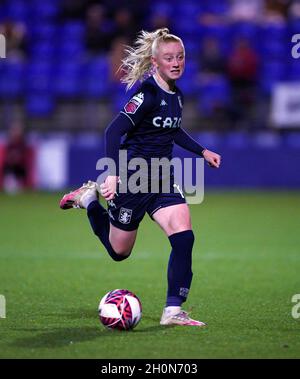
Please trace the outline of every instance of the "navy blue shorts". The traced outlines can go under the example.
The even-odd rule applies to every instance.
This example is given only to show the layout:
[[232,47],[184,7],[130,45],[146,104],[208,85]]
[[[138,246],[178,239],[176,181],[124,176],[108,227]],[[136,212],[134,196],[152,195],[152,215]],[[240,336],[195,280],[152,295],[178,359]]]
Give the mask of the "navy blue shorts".
[[153,214],[159,209],[173,205],[186,203],[185,198],[180,188],[171,180],[169,193],[143,193],[139,192],[135,194],[129,192],[125,193],[119,193],[118,190],[114,199],[108,202],[108,212],[111,224],[120,229],[127,231],[132,231],[138,229],[139,224],[142,220],[146,212],[152,218]]

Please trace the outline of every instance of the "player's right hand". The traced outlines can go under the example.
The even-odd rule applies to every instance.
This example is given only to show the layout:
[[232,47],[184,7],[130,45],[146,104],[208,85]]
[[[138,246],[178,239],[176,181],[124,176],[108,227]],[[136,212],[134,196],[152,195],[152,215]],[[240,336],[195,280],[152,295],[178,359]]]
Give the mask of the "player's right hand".
[[119,177],[117,176],[108,176],[105,181],[105,182],[100,185],[100,194],[104,197],[106,201],[113,200],[116,194],[117,186],[119,179]]
[[218,154],[214,152],[207,149],[205,149],[203,153],[203,156],[204,158],[207,162],[210,167],[215,168],[219,168],[221,163],[221,156]]

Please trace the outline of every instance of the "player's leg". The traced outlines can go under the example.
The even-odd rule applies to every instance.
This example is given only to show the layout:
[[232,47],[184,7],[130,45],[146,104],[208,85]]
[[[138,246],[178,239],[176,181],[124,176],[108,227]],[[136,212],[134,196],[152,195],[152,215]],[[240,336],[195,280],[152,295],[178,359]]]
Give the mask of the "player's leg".
[[194,234],[192,230],[190,213],[188,205],[185,203],[163,207],[157,210],[152,216],[154,220],[158,223],[168,237],[172,248],[168,265],[168,286],[166,306],[161,319],[161,324],[165,325],[172,324],[199,326],[206,326],[203,322],[197,321],[190,318],[187,313],[181,310],[182,303],[186,301],[191,285],[193,275],[192,270],[192,251],[194,243]]
[[135,243],[136,238],[137,234],[137,229],[132,231],[126,231],[119,228],[115,226],[110,223],[110,228],[109,239],[112,246],[115,252],[119,255],[127,257],[130,255]]
[[95,235],[97,235],[100,240],[107,250],[112,259],[116,261],[120,261],[125,259],[129,257],[133,248],[135,241],[137,233],[137,229],[129,231],[121,229],[113,225],[109,221],[109,217],[108,213],[97,200],[93,200],[87,207],[87,213],[90,223]]
[[182,203],[160,208],[151,216],[158,224],[162,229],[168,237],[175,233],[177,233],[192,229],[190,213],[189,207],[186,203]]
[[60,204],[61,209],[82,208],[87,210],[88,217],[93,230],[107,250],[112,259],[119,261],[126,259],[130,254],[136,238],[137,229],[128,231],[122,230],[110,224],[108,213],[98,201],[97,183],[90,181],[78,189],[67,194],[61,199]]

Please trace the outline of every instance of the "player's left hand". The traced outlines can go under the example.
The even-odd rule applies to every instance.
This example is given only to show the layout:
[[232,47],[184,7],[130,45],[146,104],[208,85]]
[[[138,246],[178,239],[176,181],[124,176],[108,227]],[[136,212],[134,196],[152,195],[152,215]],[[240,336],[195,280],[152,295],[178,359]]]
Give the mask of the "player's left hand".
[[116,194],[116,190],[118,181],[119,181],[119,177],[117,176],[108,176],[105,181],[105,182],[100,185],[100,194],[104,197],[106,201],[113,200]]
[[207,149],[205,149],[203,153],[203,156],[204,158],[207,162],[209,166],[215,168],[219,168],[221,163],[221,156],[218,154],[211,151]]

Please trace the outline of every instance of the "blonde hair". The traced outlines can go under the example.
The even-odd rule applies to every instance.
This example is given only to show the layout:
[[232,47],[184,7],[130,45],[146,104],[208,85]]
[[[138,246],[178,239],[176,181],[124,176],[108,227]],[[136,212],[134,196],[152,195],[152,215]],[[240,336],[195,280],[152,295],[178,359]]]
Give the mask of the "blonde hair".
[[168,28],[161,28],[153,32],[149,32],[142,30],[139,34],[132,47],[126,45],[125,53],[126,55],[119,69],[125,72],[124,76],[121,78],[121,82],[127,84],[126,90],[129,90],[138,80],[142,81],[147,74],[151,74],[153,69],[152,66],[151,57],[155,55],[158,47],[161,42],[179,42],[183,45],[182,39],[170,33]]

